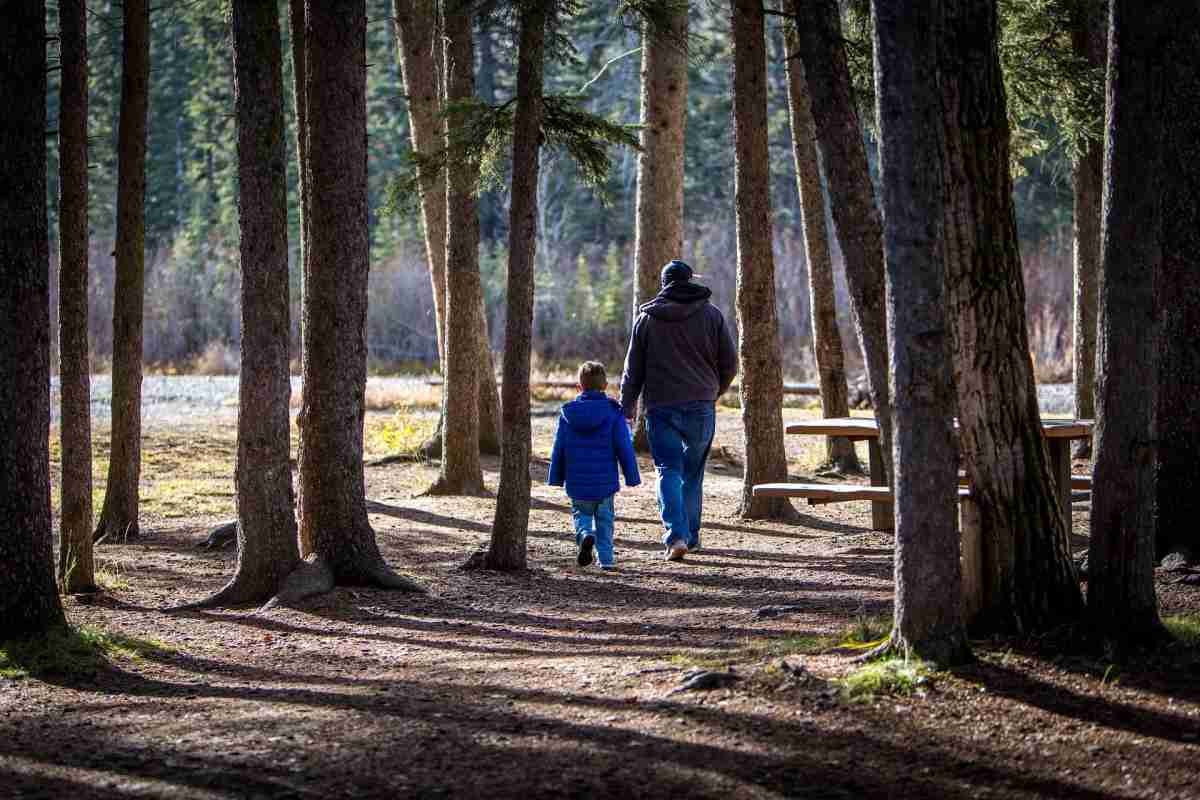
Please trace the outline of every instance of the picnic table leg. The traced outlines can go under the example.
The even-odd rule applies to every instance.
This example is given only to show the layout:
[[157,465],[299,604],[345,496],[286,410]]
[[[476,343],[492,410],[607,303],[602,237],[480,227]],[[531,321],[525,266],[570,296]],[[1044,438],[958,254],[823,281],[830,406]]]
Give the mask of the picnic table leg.
[[970,626],[983,608],[984,591],[983,584],[983,559],[981,529],[981,519],[978,506],[974,498],[966,497],[960,500],[961,534],[960,544],[962,581],[962,607],[964,623]]
[[1072,500],[1071,477],[1071,440],[1064,438],[1047,438],[1047,442],[1050,460],[1050,464],[1061,511],[1069,535],[1072,529],[1072,513],[1071,504]]
[[[875,531],[893,531],[895,526],[894,519],[894,505],[889,502],[871,501],[872,521],[871,528]],[[882,454],[878,439],[868,439],[870,481],[872,486],[886,486],[887,484],[883,463]]]

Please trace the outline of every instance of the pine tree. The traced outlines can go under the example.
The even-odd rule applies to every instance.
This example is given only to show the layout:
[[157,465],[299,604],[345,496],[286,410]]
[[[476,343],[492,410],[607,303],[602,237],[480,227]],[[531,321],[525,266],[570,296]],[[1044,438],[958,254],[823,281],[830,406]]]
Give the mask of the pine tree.
[[987,629],[1038,633],[1079,618],[1083,602],[1068,545],[1068,522],[1063,516],[1043,435],[1026,329],[1024,286],[1012,198],[1007,107],[998,50],[999,19],[995,0],[943,0],[942,35],[939,39],[939,69],[944,108],[946,297],[953,346],[951,351],[960,427],[960,447],[979,517],[983,554],[983,605],[978,622]]
[[745,519],[790,518],[796,514],[787,498],[754,496],[753,488],[756,484],[787,481],[787,463],[783,440],[781,351],[776,312],[775,271],[772,243],[766,89],[765,15],[758,0],[735,0],[731,13],[734,59],[735,200],[738,253],[737,303],[739,379],[746,458],[739,515]]
[[505,336],[506,352],[503,367],[503,440],[500,482],[490,541],[481,565],[489,569],[514,570],[526,568],[530,488],[529,468],[532,443],[529,385],[533,314],[538,173],[543,121],[543,77],[547,24],[556,18],[558,0],[525,0],[519,7],[520,32],[516,105],[513,121],[512,171],[513,179],[509,227],[507,311]]
[[888,285],[888,314],[893,326],[889,349],[895,384],[894,431],[895,499],[896,503],[895,620],[890,640],[877,652],[895,651],[943,666],[970,658],[961,605],[955,601],[961,594],[956,486],[956,440],[951,420],[956,399],[944,355],[950,342],[944,300],[944,255],[941,219],[946,202],[943,187],[945,169],[936,41],[938,0],[910,0],[900,3],[874,0],[874,31],[884,210],[884,236]]
[[300,561],[293,498],[290,453],[288,330],[289,326],[286,179],[286,152],[283,110],[282,56],[278,6],[251,0],[234,0],[232,8],[239,168],[242,287],[242,335],[236,476],[238,561],[234,576],[223,589],[197,605],[213,607],[265,601],[274,596]]
[[90,403],[90,357],[88,341],[88,95],[87,13],[83,0],[59,0],[59,41],[61,57],[60,96],[58,121],[59,183],[59,295],[62,477],[60,489],[61,513],[58,579],[64,593],[94,592],[91,408]]
[[141,467],[141,396],[143,344],[143,305],[145,289],[145,214],[149,57],[149,10],[146,0],[126,0],[122,6],[123,20],[116,243],[116,280],[113,317],[112,420],[110,455],[104,502],[94,538],[121,542],[139,535],[139,483]]
[[300,417],[300,478],[303,499],[301,523],[314,557],[290,575],[277,598],[283,603],[330,589],[336,582],[422,592],[420,585],[392,571],[384,562],[367,516],[362,453],[367,352],[364,331],[367,306],[368,261],[365,52],[366,15],[363,0],[307,0],[304,9],[304,72],[307,164],[303,168],[310,181],[307,205],[310,249],[305,260],[303,395]]
[[50,413],[49,324],[49,262],[46,202],[46,5],[40,1],[7,4],[0,21],[0,79],[6,87],[6,109],[0,120],[0,192],[0,336],[0,519],[0,586],[0,642],[35,636],[65,621],[54,579],[50,499],[49,426]]

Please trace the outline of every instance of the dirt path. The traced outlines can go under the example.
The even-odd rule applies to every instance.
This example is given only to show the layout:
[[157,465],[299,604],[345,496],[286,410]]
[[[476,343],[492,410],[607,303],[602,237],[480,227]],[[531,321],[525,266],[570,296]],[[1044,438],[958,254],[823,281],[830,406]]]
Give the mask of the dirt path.
[[[163,614],[157,609],[213,591],[232,573],[234,555],[194,549],[202,531],[231,512],[228,479],[208,475],[205,513],[179,516],[160,502],[146,541],[100,552],[119,586],[90,604],[70,603],[71,620],[162,644],[88,678],[53,681],[0,679],[0,797],[127,797],[713,797],[1200,797],[1200,666],[1189,664],[1120,674],[1103,662],[978,641],[979,664],[951,674],[936,674],[912,696],[843,701],[836,680],[851,668],[846,648],[829,650],[855,622],[891,612],[891,541],[865,529],[869,511],[858,504],[804,508],[800,525],[744,524],[730,516],[740,481],[735,465],[718,458],[707,476],[705,549],[681,564],[661,561],[652,482],[618,496],[617,571],[575,567],[565,498],[544,485],[545,461],[536,464],[528,573],[514,576],[460,571],[457,566],[487,538],[492,500],[412,497],[435,473],[425,464],[368,468],[372,520],[387,558],[431,587],[428,598],[346,588],[304,607],[253,617],[241,612]],[[232,458],[227,429],[149,454],[176,453],[172,475],[196,448],[208,453],[205,470]],[[672,694],[686,672],[698,665],[735,670],[743,679],[728,689]],[[1200,590],[1169,585],[1164,574],[1160,596],[1166,615],[1200,609]],[[758,620],[756,608],[796,604],[795,613]],[[724,413],[718,440],[733,442],[737,415]],[[813,454],[790,441],[797,472],[807,470]],[[536,419],[542,457],[552,416]],[[1086,511],[1078,512],[1075,529],[1086,532]]]

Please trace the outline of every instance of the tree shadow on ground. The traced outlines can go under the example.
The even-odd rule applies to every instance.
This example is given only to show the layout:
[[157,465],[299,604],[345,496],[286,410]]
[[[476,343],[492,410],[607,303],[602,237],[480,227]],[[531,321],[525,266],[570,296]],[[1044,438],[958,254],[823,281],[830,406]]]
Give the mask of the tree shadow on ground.
[[[19,793],[66,791],[73,797],[103,796],[114,784],[138,782],[148,789],[206,790],[243,796],[485,796],[495,797],[630,796],[726,797],[760,791],[791,797],[974,797],[982,790],[1029,796],[1098,798],[1110,796],[1018,765],[1003,770],[981,763],[976,745],[929,736],[918,747],[913,726],[900,715],[877,709],[857,710],[862,725],[853,731],[824,728],[820,694],[795,698],[806,718],[789,720],[666,698],[632,700],[487,682],[466,684],[450,680],[395,681],[361,677],[338,678],[322,689],[295,688],[296,674],[265,669],[237,677],[270,686],[223,684],[224,676],[201,684],[138,675],[117,668],[85,688],[101,696],[157,698],[156,713],[167,719],[188,715],[213,720],[190,736],[146,742],[136,729],[78,723],[112,707],[99,701],[76,711],[79,719],[21,714],[8,717],[0,728],[38,730],[35,737],[0,736],[0,776]],[[331,715],[355,720],[332,740],[324,730]],[[272,715],[232,713],[270,703]],[[60,770],[65,762],[71,765],[66,774],[39,777],[39,769]],[[711,744],[708,731],[721,732],[730,744]],[[667,724],[672,736],[649,728]]]
[[[1173,742],[1192,744],[1200,741],[1200,719],[1182,714],[1170,714],[1143,707],[1133,706],[1111,698],[1098,699],[1095,694],[1080,694],[1063,685],[1055,685],[995,662],[982,662],[957,672],[960,677],[986,687],[988,692],[1040,708],[1052,713],[1114,729]],[[1178,688],[1184,692],[1172,692],[1173,696],[1180,697],[1181,693],[1190,694],[1194,700],[1198,695],[1193,675],[1191,682],[1180,681]]]

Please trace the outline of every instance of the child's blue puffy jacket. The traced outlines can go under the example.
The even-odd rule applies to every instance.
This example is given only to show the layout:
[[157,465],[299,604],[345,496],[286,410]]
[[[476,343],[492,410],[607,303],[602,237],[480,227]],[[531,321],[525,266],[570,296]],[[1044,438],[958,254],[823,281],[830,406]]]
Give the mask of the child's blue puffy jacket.
[[548,483],[555,486],[565,486],[568,497],[581,501],[599,501],[619,491],[618,461],[625,476],[626,485],[632,487],[641,484],[640,476],[630,433],[619,404],[599,391],[588,391],[563,406],[559,418],[551,460]]

